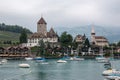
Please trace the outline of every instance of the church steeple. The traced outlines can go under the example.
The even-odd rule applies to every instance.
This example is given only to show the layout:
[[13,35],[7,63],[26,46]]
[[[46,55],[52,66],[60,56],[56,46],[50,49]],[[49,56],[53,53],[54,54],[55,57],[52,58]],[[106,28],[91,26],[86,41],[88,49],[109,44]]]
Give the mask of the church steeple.
[[94,44],[95,40],[95,33],[94,26],[92,24],[91,36],[91,43]]
[[91,35],[95,35],[94,25],[93,27],[92,25]]

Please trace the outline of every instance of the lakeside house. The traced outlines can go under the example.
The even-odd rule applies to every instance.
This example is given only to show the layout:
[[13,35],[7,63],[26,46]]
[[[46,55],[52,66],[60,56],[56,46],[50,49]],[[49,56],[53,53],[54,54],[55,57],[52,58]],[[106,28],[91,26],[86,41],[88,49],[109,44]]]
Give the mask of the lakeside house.
[[30,49],[27,47],[21,47],[17,46],[16,48],[16,46],[14,47],[13,46],[6,48],[0,47],[0,57],[9,58],[19,58],[26,57],[30,56]]
[[85,33],[84,35],[82,35],[78,34],[75,38],[75,42],[82,44],[86,39]]

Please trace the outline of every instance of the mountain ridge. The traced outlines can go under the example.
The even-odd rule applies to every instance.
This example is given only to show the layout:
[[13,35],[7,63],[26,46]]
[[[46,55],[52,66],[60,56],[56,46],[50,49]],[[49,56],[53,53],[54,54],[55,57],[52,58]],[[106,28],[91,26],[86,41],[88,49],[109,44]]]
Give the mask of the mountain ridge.
[[[107,38],[110,43],[115,42],[116,42],[120,41],[120,36],[119,38],[120,34],[119,33],[120,27],[105,27],[94,25],[94,29],[95,29],[96,36],[105,36]],[[74,37],[79,34],[84,35],[82,34],[86,34],[86,35],[89,39],[90,41],[91,31],[91,27],[92,29],[91,25],[87,25],[89,26],[84,26],[70,27],[58,27],[54,29],[57,31],[58,35],[61,35],[62,32],[66,31]]]

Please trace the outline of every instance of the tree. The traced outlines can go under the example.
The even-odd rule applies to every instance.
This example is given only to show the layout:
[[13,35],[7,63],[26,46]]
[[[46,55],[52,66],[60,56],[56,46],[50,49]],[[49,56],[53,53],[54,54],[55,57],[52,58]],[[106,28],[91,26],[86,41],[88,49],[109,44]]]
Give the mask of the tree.
[[40,39],[39,44],[37,56],[43,56],[45,52],[45,45],[42,39],[41,41]]
[[117,44],[117,46],[120,46],[120,40]]
[[63,32],[60,37],[60,41],[62,45],[63,46],[68,47],[70,44],[71,46],[71,44],[73,40],[73,39],[72,35],[68,34],[66,33],[68,32]]
[[88,38],[87,37],[83,45],[89,47],[90,47],[90,43]]
[[24,29],[21,33],[20,37],[19,38],[20,43],[27,43],[27,34],[25,30]]

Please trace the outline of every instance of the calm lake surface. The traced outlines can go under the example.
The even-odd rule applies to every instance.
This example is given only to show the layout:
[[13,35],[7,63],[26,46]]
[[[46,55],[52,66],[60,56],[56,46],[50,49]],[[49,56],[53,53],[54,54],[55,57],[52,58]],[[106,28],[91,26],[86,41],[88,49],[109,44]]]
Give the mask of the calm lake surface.
[[[0,65],[0,80],[104,80],[104,77],[100,74],[105,70],[103,65],[105,64],[103,63],[98,63],[94,60],[77,61],[69,61],[66,63],[59,63],[55,62],[58,60],[47,60],[47,63],[38,63],[34,61],[18,61],[20,60],[14,61],[16,60],[12,61],[11,60],[6,63],[7,64]],[[120,60],[116,60],[112,61],[113,65],[116,69],[120,69]],[[19,64],[21,63],[29,63],[31,67],[29,68],[19,68],[18,65]]]

